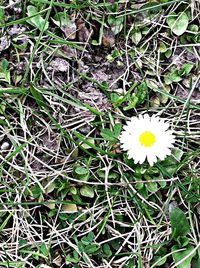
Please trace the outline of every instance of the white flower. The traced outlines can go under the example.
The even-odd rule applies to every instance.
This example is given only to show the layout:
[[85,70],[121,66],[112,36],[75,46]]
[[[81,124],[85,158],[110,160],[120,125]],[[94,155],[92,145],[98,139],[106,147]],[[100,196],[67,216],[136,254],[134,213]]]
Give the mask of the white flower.
[[162,119],[154,115],[151,117],[147,114],[143,115],[139,115],[139,117],[132,117],[130,121],[124,127],[119,139],[120,139],[122,149],[127,151],[129,160],[131,158],[135,161],[133,162],[142,164],[147,157],[147,160],[151,166],[157,161],[157,156],[160,160],[164,160],[167,155],[170,155],[173,144],[175,142],[175,138],[172,134],[172,132],[169,128],[169,124]]

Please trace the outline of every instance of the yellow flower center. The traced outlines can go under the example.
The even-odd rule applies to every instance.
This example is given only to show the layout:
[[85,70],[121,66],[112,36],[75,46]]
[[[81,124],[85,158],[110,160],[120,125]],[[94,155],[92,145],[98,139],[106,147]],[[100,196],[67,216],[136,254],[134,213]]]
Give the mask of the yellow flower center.
[[146,146],[144,147],[149,147],[153,146],[156,141],[156,137],[155,136],[152,132],[148,131],[146,131],[142,133],[139,138],[141,145]]

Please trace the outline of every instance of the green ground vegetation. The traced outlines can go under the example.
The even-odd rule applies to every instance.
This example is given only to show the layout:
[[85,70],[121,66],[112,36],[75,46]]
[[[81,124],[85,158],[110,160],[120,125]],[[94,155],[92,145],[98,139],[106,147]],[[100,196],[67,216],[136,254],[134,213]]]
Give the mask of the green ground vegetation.
[[[173,267],[182,268],[200,268],[200,179],[200,89],[200,2],[196,0],[117,0],[84,0],[56,0],[22,0],[8,1],[0,0],[0,217],[0,267],[29,268],[79,267],[112,268],[116,267],[133,268]],[[138,166],[120,149],[119,138],[122,127],[130,117],[145,113],[158,115],[168,121],[176,136],[176,144],[172,154],[163,161],[159,161],[151,168],[147,163]]]

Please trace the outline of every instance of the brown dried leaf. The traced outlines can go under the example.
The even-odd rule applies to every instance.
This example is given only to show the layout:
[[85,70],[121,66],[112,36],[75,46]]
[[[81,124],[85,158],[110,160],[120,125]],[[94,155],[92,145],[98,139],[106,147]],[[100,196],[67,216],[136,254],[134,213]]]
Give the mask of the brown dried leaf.
[[67,39],[68,38],[72,40],[74,40],[76,37],[76,25],[73,21],[70,25],[63,25],[61,28],[61,29],[64,33]]
[[57,267],[61,267],[62,263],[62,259],[61,255],[58,255],[53,261],[53,262]]
[[70,213],[76,213],[78,211],[77,206],[76,204],[65,204],[67,205],[63,205],[61,210],[63,211],[61,212]]
[[103,32],[102,42],[104,47],[111,48],[115,45],[115,36],[113,32],[110,28],[105,28]]
[[78,19],[76,23],[78,30],[78,38],[80,42],[88,42],[90,38],[90,37],[92,34],[92,29],[90,32],[87,28],[84,21],[80,19],[79,20]]
[[158,108],[160,105],[160,101],[159,97],[155,96],[152,96],[150,99],[150,103],[151,107],[156,108]]
[[45,206],[52,210],[55,209],[55,205],[54,200],[48,200],[49,203],[46,203]]

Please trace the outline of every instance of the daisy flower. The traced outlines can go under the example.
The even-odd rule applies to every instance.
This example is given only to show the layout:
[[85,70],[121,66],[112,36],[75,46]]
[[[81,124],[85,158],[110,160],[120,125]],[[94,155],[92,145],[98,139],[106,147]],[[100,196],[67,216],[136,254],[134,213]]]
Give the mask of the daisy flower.
[[171,148],[173,148],[173,143],[175,142],[175,138],[172,134],[172,132],[169,128],[169,124],[162,119],[154,115],[151,117],[147,114],[139,115],[139,117],[132,117],[130,121],[124,127],[119,138],[121,143],[121,146],[123,150],[127,151],[129,160],[131,157],[135,163],[139,163],[142,164],[146,159],[152,167],[157,160],[157,158],[164,160],[166,156],[171,154]]

